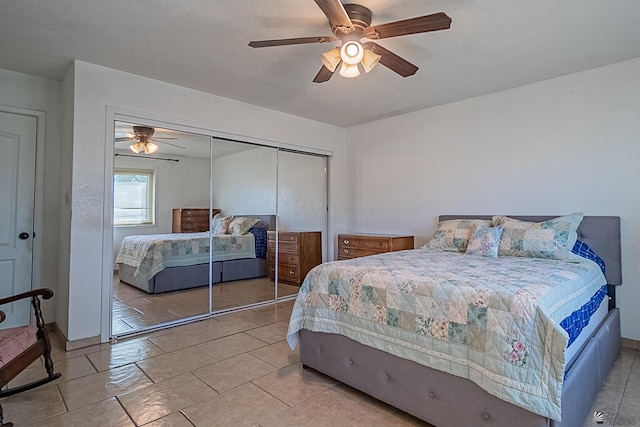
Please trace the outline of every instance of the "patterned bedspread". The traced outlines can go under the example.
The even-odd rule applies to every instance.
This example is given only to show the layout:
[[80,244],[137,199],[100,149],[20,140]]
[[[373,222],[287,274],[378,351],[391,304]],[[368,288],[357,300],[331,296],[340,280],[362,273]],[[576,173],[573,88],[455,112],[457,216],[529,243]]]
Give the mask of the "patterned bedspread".
[[[136,268],[134,277],[145,283],[162,270],[169,267],[195,265],[209,262],[210,244],[210,235],[208,231],[199,233],[183,233],[152,235],[142,235],[128,236],[124,238],[115,263],[123,263]],[[213,261],[220,261],[256,257],[254,234],[249,233],[241,235],[212,235],[213,250],[211,250]]]
[[588,260],[573,263],[538,258],[500,257],[496,259],[430,249],[417,249],[323,264],[310,271],[301,287],[291,317],[287,338],[292,349],[297,346],[299,329],[341,334],[361,343],[445,372],[469,379],[491,394],[538,414],[559,420],[562,388],[568,335],[559,325],[561,321],[588,301],[607,281],[596,263]]

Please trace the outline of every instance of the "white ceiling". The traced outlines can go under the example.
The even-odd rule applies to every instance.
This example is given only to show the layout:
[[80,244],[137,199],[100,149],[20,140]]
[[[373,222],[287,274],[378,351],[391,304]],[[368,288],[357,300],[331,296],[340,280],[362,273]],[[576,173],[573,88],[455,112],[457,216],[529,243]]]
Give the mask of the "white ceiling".
[[334,45],[327,43],[252,49],[246,44],[252,40],[331,35],[327,20],[313,0],[152,0],[142,1],[120,0],[1,0],[0,5],[0,68],[61,80],[65,70],[74,59],[125,71],[339,126],[348,126],[493,92],[634,58],[640,57],[640,0],[356,0],[373,11],[372,25],[443,11],[453,19],[450,30],[380,40],[379,44],[420,67],[416,75],[404,79],[379,64],[370,74],[347,80],[336,74],[327,83],[317,84],[311,82],[321,66],[320,54]]

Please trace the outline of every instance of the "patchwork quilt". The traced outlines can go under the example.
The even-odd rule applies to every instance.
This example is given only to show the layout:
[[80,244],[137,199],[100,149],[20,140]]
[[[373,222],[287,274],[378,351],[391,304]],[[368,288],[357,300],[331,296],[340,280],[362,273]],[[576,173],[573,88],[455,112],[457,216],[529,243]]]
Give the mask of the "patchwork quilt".
[[[152,235],[142,235],[128,236],[124,238],[115,263],[122,263],[136,268],[134,277],[144,283],[165,268],[179,266],[185,266],[208,263],[211,251],[213,261],[221,261],[256,257],[254,235],[250,233],[241,235],[210,235],[209,231],[199,233],[183,233]],[[210,248],[210,236],[212,244]]]
[[291,317],[287,337],[290,347],[296,348],[299,330],[341,334],[361,343],[442,371],[471,380],[491,394],[540,415],[559,420],[568,334],[560,325],[561,321],[587,302],[607,282],[599,266],[591,260],[571,262],[538,258],[508,257],[490,258],[434,249],[416,249],[322,264],[310,271],[300,289]]

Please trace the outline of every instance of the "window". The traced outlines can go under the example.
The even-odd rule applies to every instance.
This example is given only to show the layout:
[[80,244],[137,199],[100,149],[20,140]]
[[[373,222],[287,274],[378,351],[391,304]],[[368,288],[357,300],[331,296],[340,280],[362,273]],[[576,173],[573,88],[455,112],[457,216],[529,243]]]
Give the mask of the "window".
[[155,225],[155,206],[154,199],[155,189],[154,170],[116,169],[114,175],[114,225],[118,226],[137,225]]

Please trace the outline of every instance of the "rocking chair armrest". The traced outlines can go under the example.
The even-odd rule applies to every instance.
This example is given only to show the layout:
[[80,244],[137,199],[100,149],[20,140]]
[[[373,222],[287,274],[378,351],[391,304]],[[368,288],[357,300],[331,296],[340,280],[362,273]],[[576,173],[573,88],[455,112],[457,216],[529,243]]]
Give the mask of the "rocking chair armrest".
[[35,289],[30,291],[0,299],[0,305],[6,304],[26,298],[41,296],[43,299],[47,300],[53,297],[53,291],[48,288],[41,288]]

